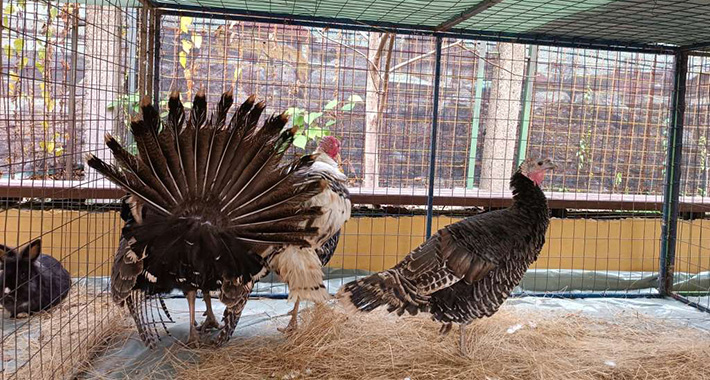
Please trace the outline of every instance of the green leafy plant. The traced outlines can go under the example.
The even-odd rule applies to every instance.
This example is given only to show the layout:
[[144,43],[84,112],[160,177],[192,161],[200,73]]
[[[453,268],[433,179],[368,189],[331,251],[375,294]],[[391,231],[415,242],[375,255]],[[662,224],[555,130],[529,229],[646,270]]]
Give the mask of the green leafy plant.
[[44,141],[40,141],[39,144],[40,149],[50,154],[54,154],[55,156],[59,156],[64,153],[64,149],[63,144],[60,140],[62,136],[59,132],[55,132],[51,140]]
[[316,141],[331,134],[331,127],[335,125],[337,121],[336,115],[338,110],[349,112],[353,110],[358,103],[362,103],[363,99],[359,95],[353,94],[344,101],[340,101],[336,98],[331,100],[319,111],[308,111],[304,109],[296,107],[289,108],[286,112],[292,119],[293,125],[299,128],[299,132],[294,139],[293,145],[304,150],[309,141]]
[[123,119],[125,127],[128,128],[130,124],[131,115],[138,113],[140,109],[139,105],[140,97],[138,92],[135,92],[131,94],[125,94],[118,97],[118,98],[107,105],[108,110],[120,113],[120,117]]
[[581,170],[585,164],[589,162],[591,158],[591,148],[590,144],[591,140],[591,128],[588,128],[586,132],[580,136],[580,138],[577,151],[575,155],[578,161],[578,170]]
[[618,172],[617,172],[614,179],[614,187],[618,188],[621,184],[623,179],[622,173]]

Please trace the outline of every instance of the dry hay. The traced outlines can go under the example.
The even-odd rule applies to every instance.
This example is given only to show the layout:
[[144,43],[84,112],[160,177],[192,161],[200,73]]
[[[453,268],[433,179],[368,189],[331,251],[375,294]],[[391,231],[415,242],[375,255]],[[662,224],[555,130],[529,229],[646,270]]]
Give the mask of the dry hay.
[[74,286],[69,295],[61,304],[47,312],[36,314],[29,319],[17,319],[17,329],[10,328],[6,319],[2,347],[4,361],[12,361],[20,368],[16,371],[10,367],[6,373],[0,373],[3,378],[31,379],[49,379],[68,378],[79,368],[83,366],[107,344],[117,334],[125,328],[125,317],[120,309],[113,303],[108,295],[89,292],[84,287]]
[[671,324],[658,319],[625,313],[604,319],[559,312],[527,312],[506,307],[491,318],[477,321],[468,328],[470,359],[458,356],[458,329],[444,339],[438,335],[439,325],[424,317],[406,317],[400,319],[378,312],[367,315],[348,316],[341,311],[319,306],[315,311],[303,312],[304,320],[301,329],[287,339],[280,337],[241,339],[217,351],[205,351],[199,365],[183,364],[177,379],[263,379],[267,378],[284,379],[535,379],[710,379],[710,336],[707,332]]

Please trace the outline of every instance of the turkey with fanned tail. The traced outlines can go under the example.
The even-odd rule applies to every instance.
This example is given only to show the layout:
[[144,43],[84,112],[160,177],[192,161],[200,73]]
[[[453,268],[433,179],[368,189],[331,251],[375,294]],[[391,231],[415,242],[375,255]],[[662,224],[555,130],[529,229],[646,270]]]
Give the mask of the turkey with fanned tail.
[[434,320],[443,323],[441,333],[448,333],[453,323],[460,324],[460,350],[466,355],[465,327],[474,320],[494,314],[522,279],[529,266],[536,260],[543,246],[550,218],[546,197],[539,186],[547,170],[554,169],[555,165],[548,159],[526,159],[511,178],[510,185],[513,192],[513,204],[506,209],[483,213],[444,227],[392,268],[346,284],[339,290],[338,297],[346,307],[368,312],[385,305],[388,311],[401,315],[405,312],[414,315],[421,311],[430,313]]
[[306,155],[286,165],[280,164],[283,155],[292,142],[297,128],[285,128],[288,118],[283,114],[269,117],[260,128],[256,126],[265,107],[264,102],[255,104],[253,96],[248,99],[228,118],[233,99],[231,92],[225,93],[208,119],[205,93],[198,92],[188,119],[177,92],[170,95],[168,119],[161,123],[158,111],[146,96],[140,103],[141,115],[130,123],[139,154],[131,154],[109,135],[106,142],[117,164],[107,164],[91,154],[86,158],[89,165],[130,194],[128,201],[132,219],[122,230],[122,243],[116,255],[112,272],[112,296],[120,304],[128,304],[143,339],[150,347],[155,345],[155,323],[148,320],[146,303],[156,300],[155,296],[178,289],[185,293],[190,310],[190,327],[189,344],[198,344],[201,338],[195,325],[195,298],[199,289],[210,306],[209,291],[220,290],[220,300],[225,304],[224,325],[216,343],[226,342],[235,327],[254,281],[266,272],[267,257],[273,257],[273,252],[289,247],[311,247],[318,241],[320,234],[313,222],[324,213],[320,206],[305,204],[308,200],[324,191],[329,185],[323,178],[311,175],[308,169],[316,163],[316,155]]

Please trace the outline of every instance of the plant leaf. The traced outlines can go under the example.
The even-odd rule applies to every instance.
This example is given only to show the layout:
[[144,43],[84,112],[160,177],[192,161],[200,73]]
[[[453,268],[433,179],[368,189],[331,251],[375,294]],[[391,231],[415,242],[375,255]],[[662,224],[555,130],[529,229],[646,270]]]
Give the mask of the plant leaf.
[[200,48],[203,41],[203,37],[200,34],[194,33],[192,35],[192,42],[194,43],[194,47],[198,49]]
[[363,100],[360,96],[356,94],[352,94],[348,99],[349,102],[363,102]]
[[344,111],[350,111],[354,108],[355,104],[353,103],[349,103],[345,105],[341,108]]
[[234,74],[234,80],[238,80],[241,75],[242,71],[242,67],[235,67]]
[[306,132],[306,136],[309,138],[307,139],[316,140],[325,136],[325,132],[324,129],[317,127],[313,127],[315,128],[309,128]]
[[180,17],[180,29],[182,33],[188,33],[189,31],[189,27],[192,23],[192,17]]
[[294,138],[293,145],[299,148],[304,149],[308,141],[307,137],[301,134],[300,134]]
[[326,110],[330,110],[336,107],[338,103],[338,101],[337,99],[333,99],[325,105],[324,109]]
[[293,117],[293,125],[299,128],[300,129],[301,127],[302,129],[305,124],[304,116],[303,113],[299,113]]
[[328,120],[330,121],[326,122],[325,127],[329,127],[337,123],[336,122],[335,120]]
[[24,45],[24,41],[22,38],[18,38],[13,41],[13,46],[17,54],[19,54],[22,52]]
[[179,61],[182,67],[185,68],[186,68],[187,62],[187,56],[185,52],[183,51],[182,50],[179,54]]
[[316,120],[322,116],[324,114],[321,112],[311,112],[307,114],[304,119],[306,124],[310,125]]

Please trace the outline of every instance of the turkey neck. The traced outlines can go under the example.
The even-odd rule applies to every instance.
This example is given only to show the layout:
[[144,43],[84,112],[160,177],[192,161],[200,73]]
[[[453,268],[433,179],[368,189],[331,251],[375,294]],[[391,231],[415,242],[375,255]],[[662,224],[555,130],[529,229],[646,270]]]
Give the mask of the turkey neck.
[[538,220],[549,220],[549,211],[546,197],[540,187],[534,184],[534,182],[518,171],[511,177],[510,184],[513,194],[513,204],[511,210],[523,213]]

